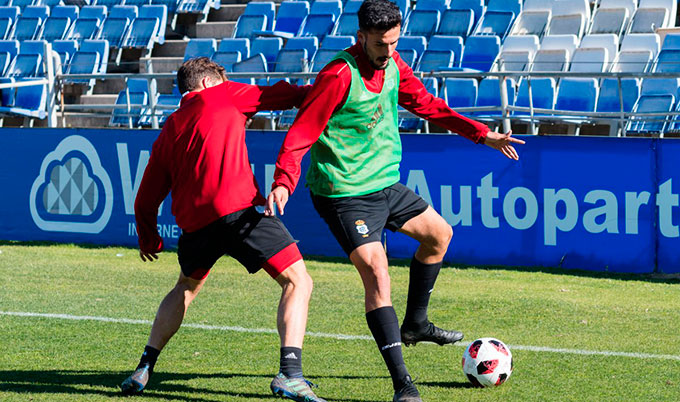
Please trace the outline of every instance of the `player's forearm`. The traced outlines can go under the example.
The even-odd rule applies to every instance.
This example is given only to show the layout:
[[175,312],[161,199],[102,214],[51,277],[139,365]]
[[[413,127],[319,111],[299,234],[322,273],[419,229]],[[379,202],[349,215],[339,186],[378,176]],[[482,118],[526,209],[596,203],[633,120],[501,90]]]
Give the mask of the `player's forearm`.
[[302,86],[292,85],[284,81],[281,81],[270,87],[263,87],[259,103],[257,106],[257,111],[270,110],[286,110],[300,107],[311,87],[308,85]]

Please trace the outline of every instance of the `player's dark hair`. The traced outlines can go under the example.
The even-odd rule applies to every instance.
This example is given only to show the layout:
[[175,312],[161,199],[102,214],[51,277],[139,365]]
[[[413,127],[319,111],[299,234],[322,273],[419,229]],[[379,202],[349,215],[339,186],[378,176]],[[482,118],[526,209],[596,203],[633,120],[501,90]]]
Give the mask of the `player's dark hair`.
[[177,73],[177,78],[179,91],[183,94],[186,92],[194,90],[200,87],[201,80],[205,77],[211,77],[217,80],[226,80],[225,68],[206,57],[199,57],[197,58],[193,58],[183,63]]
[[361,5],[358,12],[358,21],[360,30],[365,32],[374,31],[386,31],[400,25],[402,21],[400,10],[396,4],[388,0],[366,0]]

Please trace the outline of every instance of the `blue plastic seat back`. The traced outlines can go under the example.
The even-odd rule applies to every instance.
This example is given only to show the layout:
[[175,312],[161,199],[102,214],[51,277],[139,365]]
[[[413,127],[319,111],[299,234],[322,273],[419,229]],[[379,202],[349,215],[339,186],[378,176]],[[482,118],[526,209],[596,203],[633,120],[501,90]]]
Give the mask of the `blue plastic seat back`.
[[67,37],[67,39],[71,39],[76,40],[79,44],[84,40],[89,39],[93,39],[97,34],[99,30],[99,20],[92,18],[82,18],[82,17],[75,21],[71,31]]
[[680,72],[680,49],[662,49],[658,56],[654,72],[665,73]]
[[277,56],[283,46],[283,40],[280,38],[273,38],[261,37],[254,39],[251,43],[251,51],[250,53],[251,57],[258,54],[262,54],[267,63],[269,71],[274,71]]
[[79,18],[84,19],[89,19],[93,18],[98,20],[101,23],[106,17],[108,8],[105,6],[98,6],[85,6],[81,7],[80,11]]
[[321,48],[327,49],[338,50],[343,50],[352,46],[355,42],[354,36],[326,36],[321,44]]
[[[673,110],[675,100],[675,96],[668,94],[661,94],[657,95],[641,95],[634,107],[633,111],[637,113],[667,113]],[[667,118],[663,116],[650,117],[648,116],[634,116],[630,118],[627,130],[629,134],[636,134],[659,133],[664,129],[667,123]]]
[[174,14],[177,12],[177,8],[179,4],[178,0],[151,0],[151,4],[154,5],[165,5],[169,14]]
[[450,4],[449,8],[453,10],[464,10],[469,9],[474,12],[473,28],[475,27],[484,12],[485,6],[485,0],[452,0]]
[[4,51],[0,51],[0,76],[4,76],[10,63],[12,59],[12,57],[9,52]]
[[138,18],[133,21],[127,38],[123,47],[134,48],[151,48],[153,39],[158,26],[158,20],[154,18]]
[[184,60],[185,62],[190,59],[200,57],[206,57],[211,58],[217,47],[215,39],[209,38],[197,38],[195,39],[191,39],[187,44],[184,55]]
[[435,10],[415,10],[411,12],[404,28],[403,33],[406,36],[424,36],[428,38],[438,31],[440,19],[440,12]]
[[59,54],[61,60],[62,66],[65,66],[70,60],[73,55],[77,50],[77,42],[73,40],[55,40],[52,44],[53,50]]
[[436,35],[429,39],[428,50],[449,50],[453,51],[455,57],[453,67],[459,67],[461,62],[463,52],[464,52],[463,42],[463,38],[459,36],[450,36]]
[[126,19],[131,21],[138,17],[139,13],[139,9],[135,6],[125,5],[116,5],[110,9],[107,19],[110,18]]
[[[131,123],[132,127],[138,127],[143,111],[143,106],[130,106],[129,111],[127,108],[121,109],[114,109],[111,124],[118,126],[127,126]],[[127,91],[121,91],[116,101],[116,105],[148,105],[148,93]]]
[[150,4],[149,0],[124,0],[124,4],[127,6],[135,6],[139,8],[140,8],[145,5],[150,5]]
[[306,37],[307,36],[318,37],[321,41],[328,34],[331,32],[335,25],[335,17],[330,14],[310,14],[305,20],[300,30],[300,36]]
[[443,12],[441,22],[436,34],[455,36],[460,36],[465,38],[471,34],[473,28],[474,18],[474,11],[469,9],[464,10],[447,10]]
[[124,4],[124,0],[95,0],[93,3],[94,5],[107,7],[109,9],[114,6],[118,5],[122,5]]
[[143,5],[139,10],[139,18],[145,18],[156,19],[158,23],[154,32],[153,31],[153,36],[158,39],[159,43],[164,43],[166,24],[167,26],[167,7],[164,5]]
[[40,18],[28,17],[20,17],[17,21],[15,26],[15,30],[12,38],[20,41],[31,40],[36,39],[40,29],[42,20]]
[[19,14],[19,8],[14,6],[0,6],[0,17],[4,17],[9,18],[14,22],[17,18]]
[[217,51],[212,55],[212,60],[217,63],[224,67],[227,72],[231,72],[233,64],[241,61],[241,53],[238,51]]
[[307,51],[308,59],[313,58],[318,48],[318,39],[314,37],[306,37],[302,38],[300,37],[288,39],[283,48],[289,50],[304,49]]
[[174,109],[157,109],[157,115],[159,115],[159,125],[163,125],[169,115],[173,113],[179,106],[182,97],[174,94],[161,94],[158,96],[157,105],[160,106],[174,106]]
[[333,34],[335,36],[355,36],[359,28],[358,21],[358,16],[354,13],[350,13],[344,12],[340,17],[334,29]]
[[7,39],[13,24],[13,20],[7,17],[0,17],[0,39],[2,40]]
[[26,7],[36,4],[36,0],[11,0],[11,6],[16,6],[22,9],[22,10]]
[[47,94],[46,85],[32,85],[34,86],[17,87],[16,92],[16,97],[14,101],[14,106],[16,107],[34,111],[45,110],[46,108],[46,96]]
[[449,8],[450,0],[418,0],[415,7],[415,10],[434,10],[442,12]]
[[461,62],[461,67],[484,71],[489,71],[500,51],[500,39],[496,36],[478,36],[472,35],[467,40]]
[[100,39],[109,41],[110,47],[118,48],[122,46],[127,32],[130,25],[129,20],[125,18],[107,18],[104,22],[98,37]]
[[596,79],[592,78],[563,78],[560,82],[558,90],[555,108],[556,110],[577,111],[583,111],[590,112],[595,111],[598,95],[598,84]]
[[621,92],[619,88],[618,80],[613,78],[606,78],[602,80],[596,110],[599,112],[621,112],[621,99],[623,102],[623,109],[626,113],[631,111],[640,94],[640,80],[633,78],[621,79]]
[[425,50],[428,45],[427,39],[423,36],[402,36],[399,40],[397,44],[396,50],[401,53],[402,50],[408,49],[412,49],[416,51],[416,60],[420,57]]
[[514,13],[507,11],[487,11],[482,18],[474,33],[476,35],[495,35],[499,37],[503,40],[509,32],[515,17]]
[[252,2],[252,1],[247,4],[245,9],[242,15],[254,15],[258,16],[263,15],[267,17],[267,23],[264,30],[272,30],[275,18],[276,10],[275,3],[270,1],[262,2]]
[[[100,61],[99,54],[95,52],[77,51],[73,56],[70,63],[69,62],[68,74],[96,74],[98,67]],[[86,83],[90,81],[90,79],[72,79],[71,82],[79,82]]]
[[[16,93],[15,88],[6,88],[4,89],[0,89],[0,96],[1,106],[6,107],[14,107],[15,93]],[[4,84],[7,83],[14,83],[16,79],[10,78],[6,78],[0,77],[0,83]]]
[[67,32],[70,26],[71,22],[69,18],[61,17],[51,17],[46,20],[41,37],[41,39],[51,42],[63,39]]
[[274,23],[274,31],[289,33],[295,35],[297,34],[304,20],[309,13],[309,3],[306,1],[283,1],[279,7],[279,10]]
[[40,18],[43,22],[50,15],[48,6],[41,5],[39,6],[29,6],[21,10],[21,17]]
[[284,48],[279,53],[277,57],[275,69],[276,72],[301,72],[306,71],[308,53],[306,49],[290,49]]
[[317,15],[330,14],[334,16],[334,21],[337,20],[341,13],[343,8],[341,0],[316,0],[311,3],[310,15]]
[[234,32],[234,38],[247,38],[251,40],[257,36],[253,32],[264,30],[267,25],[267,17],[263,15],[242,15],[238,18]]
[[250,57],[250,40],[246,38],[223,38],[220,42],[217,51],[220,52],[226,52],[235,51],[239,52],[243,59]]
[[39,74],[42,61],[42,56],[39,54],[21,54],[21,53],[16,56],[14,61],[14,65],[12,69],[9,73],[9,77],[15,78],[26,77],[37,77]]
[[463,107],[473,107],[476,105],[478,93],[478,81],[474,78],[446,78],[444,84],[446,88],[447,96],[447,104],[453,109]]
[[347,0],[344,5],[343,12],[344,13],[352,14],[356,14],[358,11],[360,7],[363,2],[363,0]]
[[[252,73],[267,72],[267,63],[264,57],[261,53],[254,53],[251,57],[234,64],[232,67],[232,72],[239,73]],[[254,79],[245,78],[231,78],[232,81],[245,83],[252,84]],[[266,83],[266,79],[259,79],[258,82],[262,84]]]
[[19,42],[15,40],[0,40],[0,52],[5,52],[9,53],[11,57],[10,62],[11,62],[18,53],[19,51]]
[[399,51],[398,50],[399,55],[404,62],[410,67],[415,70],[417,59],[417,54],[415,49],[403,49]]
[[680,49],[680,34],[678,33],[669,33],[665,36],[661,50],[672,49]]
[[519,15],[522,10],[522,4],[524,0],[489,0],[487,6],[487,11],[498,11],[511,12],[515,15]]
[[318,72],[326,66],[331,60],[339,51],[335,49],[325,49],[323,48],[318,50],[313,60],[311,71],[314,72]]
[[[480,107],[489,106],[501,106],[501,99],[499,79],[495,77],[483,78],[479,84],[477,101],[476,106]],[[508,105],[514,105],[515,91],[515,83],[513,79],[506,79],[507,96],[508,100]],[[479,112],[479,114],[496,116],[501,115],[501,111],[495,111],[491,112]]]
[[433,50],[427,49],[423,54],[418,64],[417,71],[427,72],[448,70],[453,66],[455,57],[453,51],[449,50]]
[[[533,108],[548,109],[553,109],[555,105],[555,88],[556,86],[555,79],[551,78],[537,77],[538,78],[523,79],[520,84],[515,105],[519,107],[525,107],[529,108],[533,103]],[[530,115],[530,112],[516,112],[515,115]],[[530,96],[533,98],[530,100]]]
[[202,13],[206,8],[208,4],[208,0],[180,0],[176,11],[179,13]]

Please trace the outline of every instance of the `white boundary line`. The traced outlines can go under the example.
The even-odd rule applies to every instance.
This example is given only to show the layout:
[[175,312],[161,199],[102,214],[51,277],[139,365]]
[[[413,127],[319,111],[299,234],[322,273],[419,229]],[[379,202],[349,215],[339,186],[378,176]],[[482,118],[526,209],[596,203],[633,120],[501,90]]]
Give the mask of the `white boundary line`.
[[[656,354],[627,352],[605,351],[601,351],[546,347],[540,346],[514,345],[508,345],[511,349],[538,352],[544,352],[566,354],[624,357],[643,359],[654,359],[673,360],[680,361],[680,355]],[[81,316],[65,314],[55,314],[24,312],[16,312],[0,311],[0,316],[34,317],[80,321],[93,321],[128,324],[136,324],[151,325],[152,321],[144,320],[90,316]],[[183,323],[181,327],[218,331],[240,332],[247,333],[256,333],[277,334],[276,329],[258,328],[248,328],[237,326],[220,326],[200,324]],[[372,341],[373,337],[362,335],[352,335],[312,332],[307,332],[305,336],[324,338],[329,338],[339,340],[361,340]],[[462,343],[455,346],[467,347],[467,344]]]

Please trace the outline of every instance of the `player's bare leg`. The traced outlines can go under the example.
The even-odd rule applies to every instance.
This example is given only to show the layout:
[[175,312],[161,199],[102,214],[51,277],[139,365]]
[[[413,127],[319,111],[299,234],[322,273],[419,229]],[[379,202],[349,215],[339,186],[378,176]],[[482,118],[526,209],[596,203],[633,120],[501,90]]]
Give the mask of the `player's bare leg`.
[[391,302],[391,284],[388,269],[388,260],[381,242],[371,242],[358,247],[350,253],[350,258],[361,276],[365,291],[365,300],[366,320],[390,373],[395,391],[393,401],[421,401],[418,390],[413,384],[404,362],[402,353],[398,319]]
[[463,339],[463,334],[458,331],[448,331],[437,327],[429,321],[427,314],[430,296],[442,264],[443,258],[447,250],[452,237],[452,227],[430,206],[426,211],[406,222],[399,231],[419,241],[420,244],[412,260],[411,264],[407,307],[401,330],[402,341],[408,346],[422,341],[433,342],[441,345],[454,343]]
[[155,363],[159,353],[180,327],[188,307],[197,295],[205,282],[206,278],[198,280],[187,277],[181,272],[180,277],[174,287],[165,297],[159,306],[145,351],[135,372],[121,384],[121,389],[124,394],[137,394],[142,392],[146,386],[153,371]]
[[316,396],[311,388],[313,384],[305,379],[302,374],[301,360],[301,350],[306,329],[309,302],[313,286],[312,280],[307,272],[303,260],[299,260],[287,268],[280,274],[275,279],[282,288],[282,292],[277,315],[277,328],[280,336],[282,356],[281,363],[281,370],[271,382],[270,387],[275,395],[301,402],[325,402],[324,400]]

